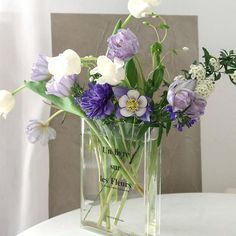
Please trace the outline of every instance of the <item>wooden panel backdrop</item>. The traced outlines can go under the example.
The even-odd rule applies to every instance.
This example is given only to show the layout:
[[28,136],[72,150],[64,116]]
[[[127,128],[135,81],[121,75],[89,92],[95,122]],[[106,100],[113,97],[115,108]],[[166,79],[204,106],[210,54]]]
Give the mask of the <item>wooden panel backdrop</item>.
[[[68,115],[62,126],[61,122],[61,118],[55,119],[51,125],[57,130],[57,140],[49,144],[50,152],[50,194],[49,198],[50,212],[51,217],[80,207],[80,188],[79,183],[80,175],[79,171],[80,167],[80,119],[72,115]],[[167,139],[163,142],[162,161],[162,189],[163,193],[189,192],[196,192],[201,191],[201,161],[200,138],[200,130],[199,125],[181,134],[176,131],[172,131]],[[52,14],[52,38],[53,56],[57,55],[64,50],[70,48],[78,52],[80,56],[91,55],[103,55],[106,51],[107,44],[106,41],[112,30],[118,18],[124,18],[124,16],[118,15],[98,15],[68,14]],[[196,16],[164,16],[171,28],[165,44],[165,48],[181,48],[184,46],[190,47],[190,51],[180,53],[178,57],[171,56],[166,59],[171,78],[178,74],[182,68],[188,68],[191,63],[198,57],[198,25]],[[129,27],[133,30],[138,37],[140,42],[141,48],[140,47],[141,60],[144,65],[146,73],[151,67],[151,60],[149,56],[148,47],[155,39],[155,35],[151,29],[143,26],[141,22],[133,20]],[[82,84],[87,78],[83,74],[79,76]]]

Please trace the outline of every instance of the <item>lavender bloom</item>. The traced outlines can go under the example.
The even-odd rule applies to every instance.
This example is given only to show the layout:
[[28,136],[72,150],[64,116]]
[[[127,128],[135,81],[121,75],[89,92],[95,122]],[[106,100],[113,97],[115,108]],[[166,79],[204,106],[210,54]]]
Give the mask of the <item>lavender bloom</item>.
[[47,80],[49,77],[48,65],[48,61],[46,60],[46,56],[40,55],[38,55],[38,57],[36,61],[37,62],[33,64],[32,69],[31,80],[38,81]]
[[178,131],[181,132],[182,132],[185,125],[189,128],[190,128],[198,121],[195,119],[190,119],[186,124],[179,122],[177,123],[179,124],[174,125],[175,129],[176,127]]
[[168,91],[167,98],[167,99],[169,103],[173,108],[173,110],[174,112],[181,111],[185,110],[187,108],[191,105],[192,101],[195,96],[195,94],[194,90],[196,86],[196,80],[186,80],[188,81],[180,80],[175,80],[170,86]]
[[54,78],[54,76],[46,85],[46,90],[47,88],[46,94],[50,95],[54,95],[58,97],[67,97],[70,95],[71,91],[71,89],[75,84],[77,80],[77,75],[68,75],[70,76],[65,76],[59,79],[59,80]]
[[108,59],[109,57],[112,61],[114,58],[118,58],[124,61],[126,61],[133,57],[138,51],[139,49],[139,44],[138,40],[136,36],[131,30],[127,29],[120,29],[117,34],[110,36],[108,40]]
[[196,81],[194,78],[193,80],[189,80],[185,81],[181,80],[176,80],[170,85],[169,90],[167,95],[167,99],[169,103],[173,108],[173,112],[177,112],[179,111],[183,112],[193,118],[197,118],[204,113],[205,108],[207,103],[206,100],[199,97],[196,92],[194,92],[196,85]]
[[177,114],[173,111],[173,107],[170,105],[169,105],[164,109],[169,113],[170,117],[171,122],[172,121],[176,120],[177,116]]
[[42,145],[46,145],[47,144],[49,140],[54,140],[56,137],[56,131],[52,128],[42,122],[41,122],[37,120],[30,120],[29,123],[26,128],[26,132],[28,139],[30,143],[35,143],[39,141]]
[[208,102],[204,99],[197,97],[195,97],[192,102],[190,107],[187,109],[185,113],[193,119],[197,119],[202,115],[204,114],[207,103]]
[[114,110],[114,105],[111,100],[111,99],[113,95],[112,87],[108,84],[97,84],[93,85],[91,82],[89,85],[89,89],[85,91],[83,95],[82,96],[80,104],[82,108],[85,112],[88,117],[90,118],[103,119],[107,116],[111,115]]

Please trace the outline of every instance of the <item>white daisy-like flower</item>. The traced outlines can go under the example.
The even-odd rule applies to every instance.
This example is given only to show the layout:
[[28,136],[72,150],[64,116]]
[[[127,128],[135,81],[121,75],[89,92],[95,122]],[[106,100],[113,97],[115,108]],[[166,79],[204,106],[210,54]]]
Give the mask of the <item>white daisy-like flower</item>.
[[213,58],[211,58],[210,61],[210,65],[212,65],[215,71],[219,71],[221,66],[220,63],[219,59]]
[[44,124],[43,122],[36,120],[30,120],[29,123],[26,128],[26,132],[28,139],[30,143],[35,143],[39,141],[42,145],[46,145],[50,140],[54,140],[56,137],[56,133],[55,129],[51,128],[48,124]]
[[203,80],[206,78],[206,72],[205,68],[201,65],[193,65],[193,63],[190,67],[189,74],[191,74],[192,79]]
[[207,80],[202,80],[198,81],[197,85],[195,89],[195,90],[200,97],[205,98],[205,99],[209,97],[214,90],[215,88],[215,83],[214,81],[210,79],[205,79]]
[[236,71],[234,71],[234,73],[230,75],[231,78],[234,83],[236,83]]
[[137,90],[129,90],[127,93],[127,95],[123,95],[119,100],[119,105],[121,109],[120,110],[120,114],[125,117],[130,117],[136,115],[137,117],[141,117],[142,116],[146,113],[147,109],[148,102],[146,97],[141,95],[140,94]]

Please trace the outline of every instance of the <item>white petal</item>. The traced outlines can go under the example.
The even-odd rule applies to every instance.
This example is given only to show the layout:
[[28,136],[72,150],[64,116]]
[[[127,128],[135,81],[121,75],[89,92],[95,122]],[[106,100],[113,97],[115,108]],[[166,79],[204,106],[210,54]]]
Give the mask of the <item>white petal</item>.
[[139,117],[140,117],[145,114],[145,113],[147,109],[148,108],[140,108],[139,110],[134,113]]
[[12,94],[12,93],[6,90],[0,90],[0,113],[5,119],[7,115],[11,110],[12,110],[15,104],[15,98]]
[[121,115],[125,117],[132,117],[130,116],[134,115],[134,113],[129,111],[125,108],[122,108],[120,111]]
[[123,108],[125,107],[128,100],[129,99],[127,95],[123,95],[119,100],[119,105],[122,109]]
[[109,76],[102,76],[100,77],[96,80],[98,84],[103,84],[107,83],[113,86],[117,85],[119,82],[118,82]]
[[145,96],[140,96],[138,100],[140,108],[141,107],[142,108],[146,108],[147,104],[148,104],[147,99]]
[[108,57],[104,56],[99,56],[97,60],[98,72],[103,75],[108,75],[108,74],[110,75],[115,73],[115,66],[114,64]]
[[90,75],[94,75],[98,73],[99,73],[99,69],[100,68],[96,67],[90,71]]
[[118,58],[114,58],[114,63],[116,67],[116,69],[118,69],[123,68],[124,64],[124,61]]
[[114,80],[115,79],[117,82],[118,85],[122,80],[126,79],[125,78],[125,70],[122,68],[121,68],[116,72]]
[[129,90],[127,94],[129,98],[132,98],[138,100],[138,99],[140,95],[140,93],[136,90]]

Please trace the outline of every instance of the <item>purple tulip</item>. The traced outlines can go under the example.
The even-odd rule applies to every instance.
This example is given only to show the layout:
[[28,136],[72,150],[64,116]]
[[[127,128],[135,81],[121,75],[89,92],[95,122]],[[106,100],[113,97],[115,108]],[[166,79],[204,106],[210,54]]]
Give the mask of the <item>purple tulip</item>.
[[114,110],[114,104],[113,104],[111,99],[113,95],[112,87],[108,84],[97,84],[93,85],[91,82],[89,85],[89,89],[84,92],[80,101],[80,103],[81,107],[89,118],[103,119],[110,115],[111,115]]
[[37,62],[33,64],[32,69],[31,80],[37,81],[41,81],[46,80],[48,79],[50,75],[49,76],[48,65],[48,61],[46,60],[46,56],[40,55],[38,55],[38,57],[36,61]]
[[77,75],[72,75],[68,76],[65,76],[59,79],[55,79],[54,76],[46,85],[46,90],[47,88],[46,94],[50,95],[54,95],[58,97],[66,97],[70,96],[71,92],[71,88],[74,86],[77,81],[78,78]]
[[131,30],[127,29],[120,29],[117,34],[110,36],[108,40],[108,59],[109,57],[112,61],[114,58],[118,58],[124,61],[126,61],[133,57],[138,52],[139,48],[139,44],[138,40],[136,36]]

